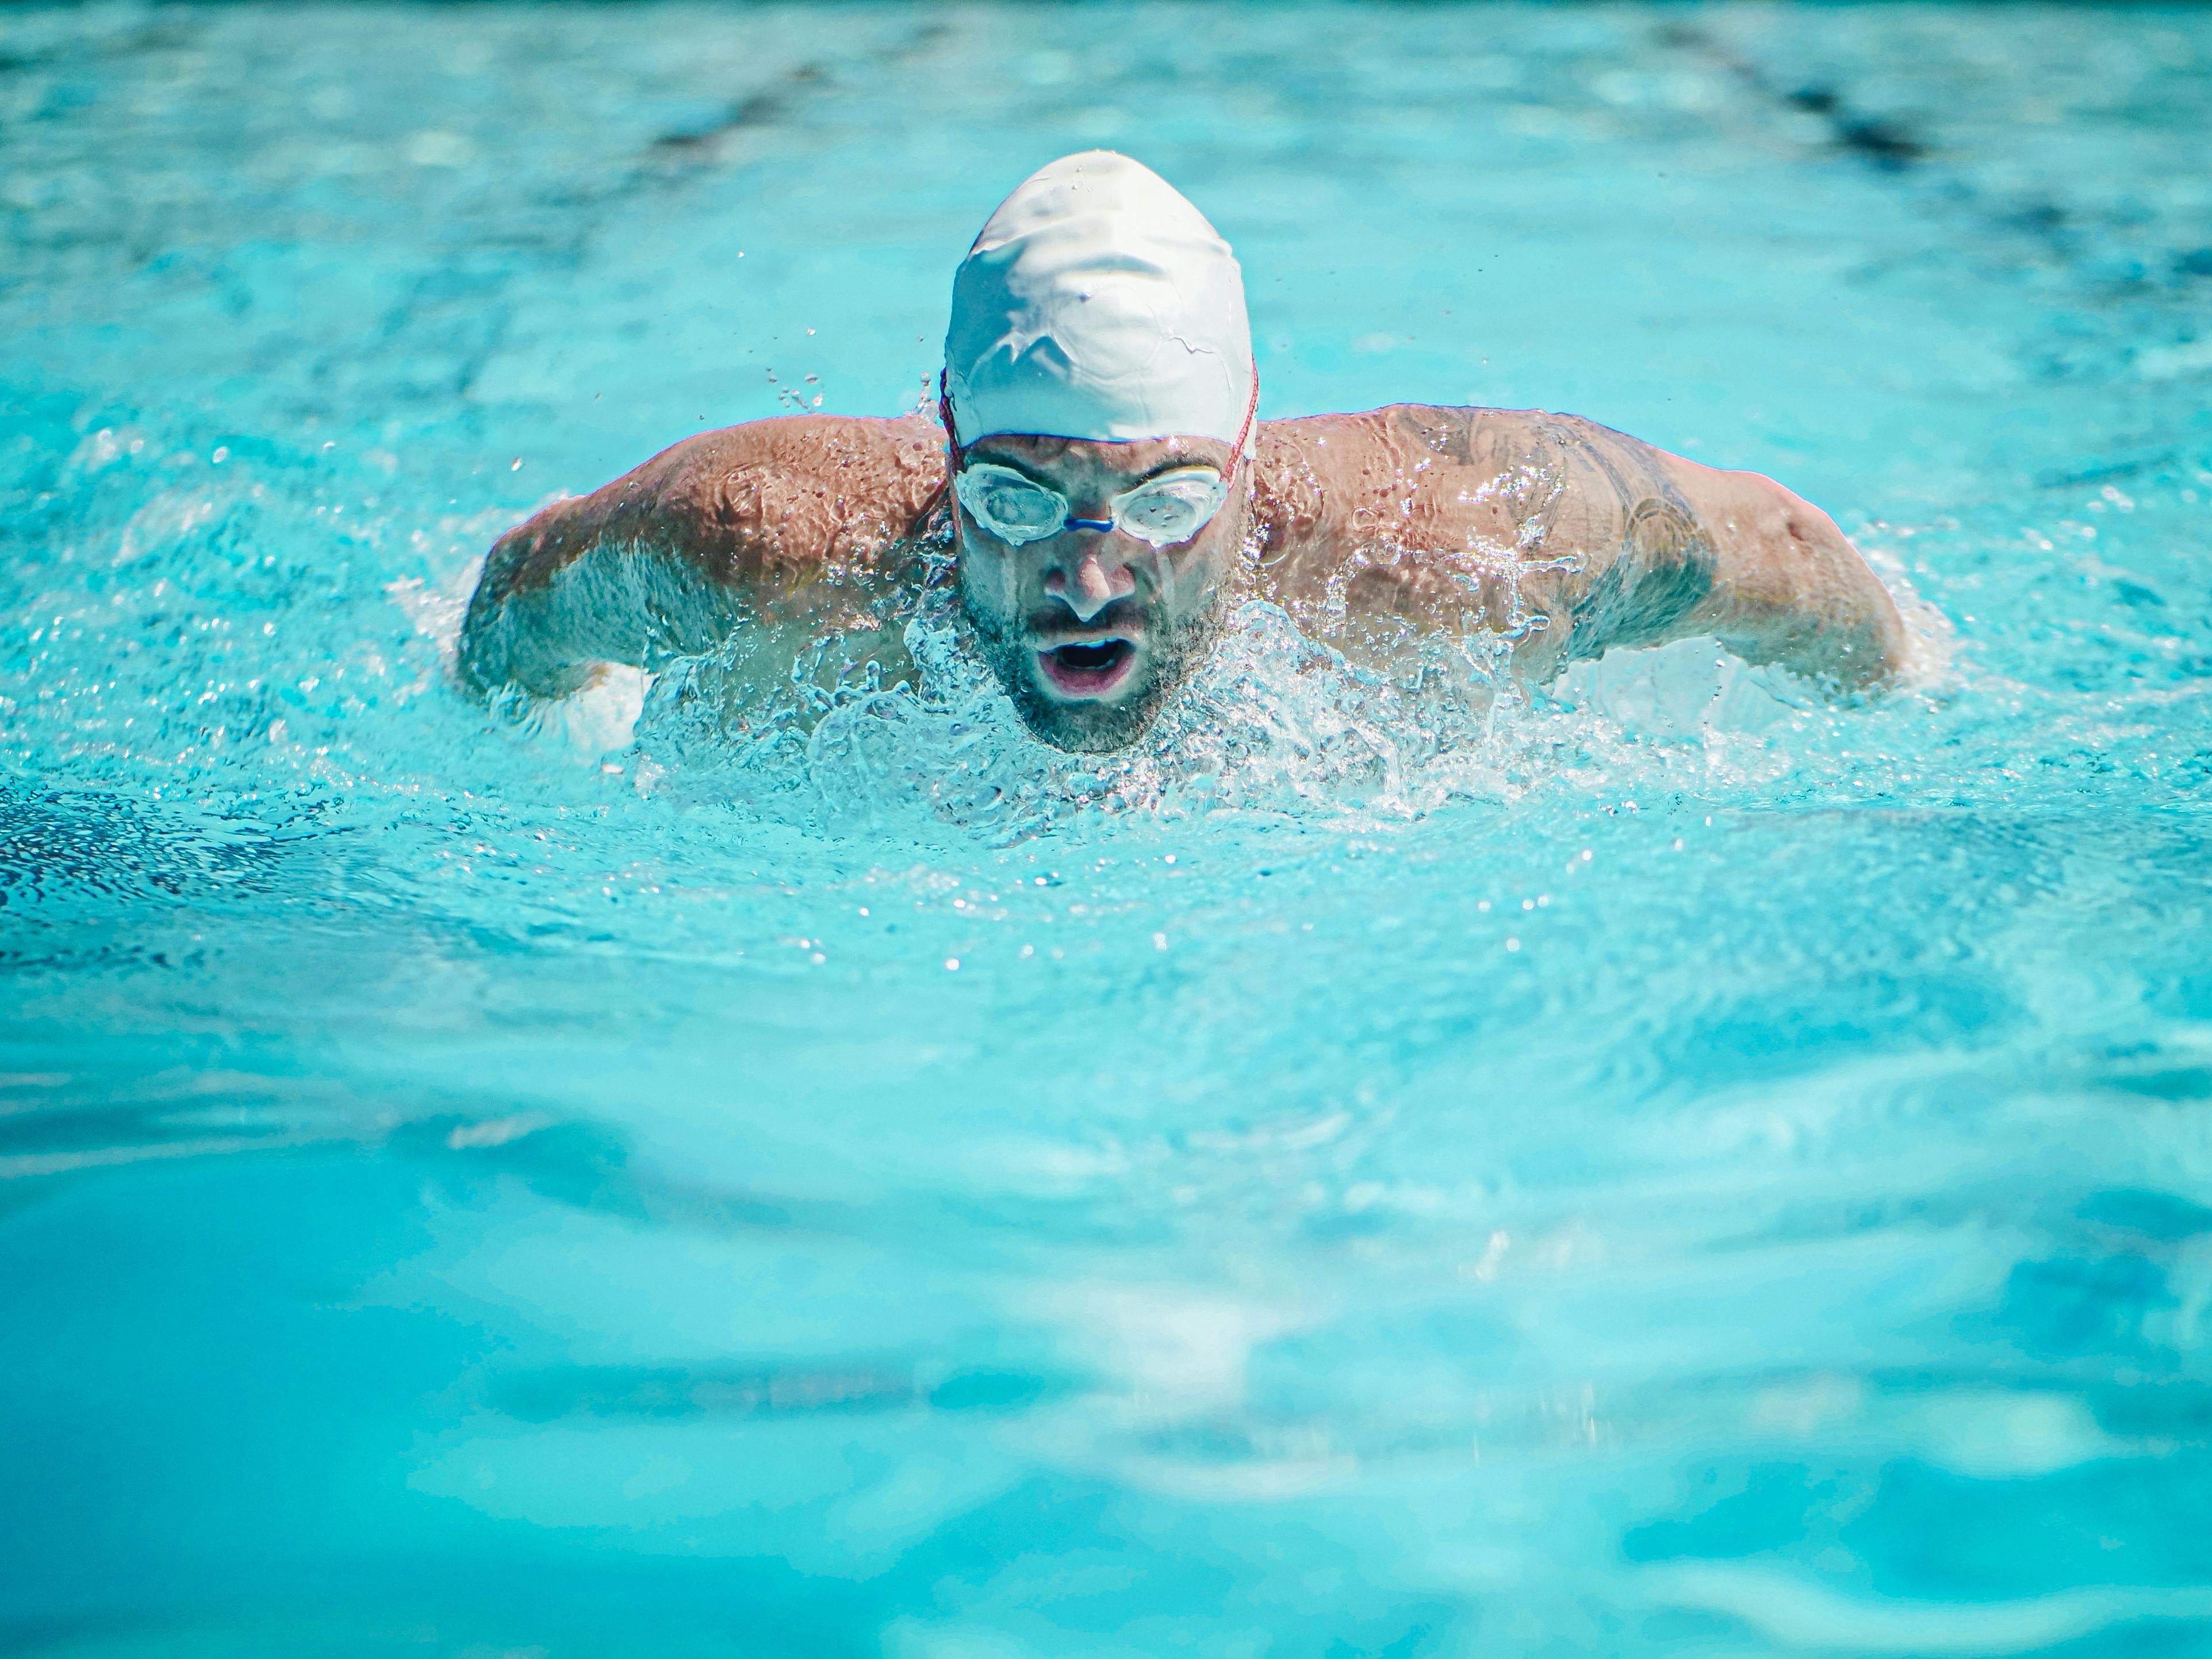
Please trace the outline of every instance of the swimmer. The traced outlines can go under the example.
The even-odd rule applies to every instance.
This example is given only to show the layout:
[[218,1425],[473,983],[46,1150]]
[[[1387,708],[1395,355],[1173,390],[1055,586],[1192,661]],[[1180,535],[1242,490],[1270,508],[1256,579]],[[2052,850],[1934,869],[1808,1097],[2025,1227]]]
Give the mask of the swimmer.
[[1907,634],[1884,586],[1827,516],[1763,476],[1707,469],[1585,420],[1540,412],[1408,405],[1262,422],[1240,269],[1228,246],[1188,200],[1135,161],[1097,150],[1058,160],[1024,181],[993,215],[956,274],[938,419],[788,416],[690,437],[593,494],[551,506],[495,543],[469,605],[458,653],[460,677],[477,695],[512,706],[582,690],[611,662],[652,669],[731,643],[761,684],[789,680],[801,652],[834,637],[833,659],[878,665],[886,684],[912,672],[903,635],[949,545],[966,639],[1037,738],[1069,751],[1112,750],[1137,740],[1207,654],[1233,603],[1249,596],[1280,605],[1308,634],[1384,672],[1411,671],[1437,641],[1493,639],[1517,676],[1534,684],[1608,650],[1702,636],[1843,696],[1876,690],[1899,673]]

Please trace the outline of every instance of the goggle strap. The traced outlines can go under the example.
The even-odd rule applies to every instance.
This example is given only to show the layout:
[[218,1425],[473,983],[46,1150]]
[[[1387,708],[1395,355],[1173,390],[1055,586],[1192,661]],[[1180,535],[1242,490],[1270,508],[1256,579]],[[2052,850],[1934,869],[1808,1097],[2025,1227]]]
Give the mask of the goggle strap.
[[1252,387],[1243,420],[1232,446],[1233,453],[1231,474],[1244,458],[1246,442],[1251,433],[1255,414],[1259,387],[1255,358],[1252,362]]

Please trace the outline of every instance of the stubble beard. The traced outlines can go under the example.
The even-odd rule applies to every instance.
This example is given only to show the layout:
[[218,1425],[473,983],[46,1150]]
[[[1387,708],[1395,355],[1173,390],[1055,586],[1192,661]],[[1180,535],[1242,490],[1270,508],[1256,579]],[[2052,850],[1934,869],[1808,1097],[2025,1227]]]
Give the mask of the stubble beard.
[[994,672],[1027,728],[1042,741],[1067,752],[1102,753],[1130,747],[1143,737],[1213,649],[1223,630],[1230,606],[1231,582],[1224,579],[1212,582],[1200,605],[1163,633],[1147,623],[1143,658],[1132,673],[1142,681],[1115,698],[1064,702],[1054,699],[1040,684],[1034,649],[1022,633],[1019,618],[1003,617],[975,600],[963,569],[959,586],[963,612],[975,635],[979,653]]

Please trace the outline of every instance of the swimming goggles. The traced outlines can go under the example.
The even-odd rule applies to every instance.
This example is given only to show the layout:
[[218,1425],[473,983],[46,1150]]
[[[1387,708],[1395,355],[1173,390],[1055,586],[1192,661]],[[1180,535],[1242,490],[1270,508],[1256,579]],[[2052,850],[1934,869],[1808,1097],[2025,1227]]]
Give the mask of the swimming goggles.
[[1204,528],[1229,498],[1229,484],[1212,467],[1190,467],[1158,474],[1109,500],[1106,520],[1087,520],[1070,516],[1069,502],[1060,492],[1006,465],[975,462],[957,472],[953,483],[962,506],[988,532],[1015,547],[1054,536],[1064,529],[1118,530],[1160,549],[1188,540]]
[[[994,463],[959,464],[960,445],[953,445],[953,486],[962,507],[989,532],[1015,547],[1051,537],[1067,528],[1108,532],[1118,529],[1158,549],[1189,540],[1208,524],[1229,498],[1230,481],[1210,466],[1195,465],[1157,475],[1109,500],[1106,520],[1085,520],[1070,516],[1069,503],[1060,493],[1012,468]],[[1259,387],[1255,365],[1243,421],[1233,442],[1230,477],[1244,464],[1244,446],[1255,420]],[[939,413],[946,434],[955,432],[947,382],[939,374]]]

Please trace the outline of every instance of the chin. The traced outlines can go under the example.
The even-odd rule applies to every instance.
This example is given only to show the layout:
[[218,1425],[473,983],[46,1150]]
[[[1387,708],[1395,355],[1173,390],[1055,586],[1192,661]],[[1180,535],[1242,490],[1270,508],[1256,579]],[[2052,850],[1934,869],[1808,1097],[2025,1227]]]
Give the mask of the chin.
[[963,581],[963,611],[980,653],[989,665],[1030,732],[1048,745],[1071,753],[1104,753],[1127,748],[1143,739],[1216,643],[1228,609],[1226,587],[1216,590],[1200,609],[1163,628],[1157,617],[1146,617],[1141,655],[1109,696],[1070,696],[1049,685],[1026,627],[979,604]]
[[1000,678],[1021,719],[1033,735],[1051,746],[1073,753],[1103,753],[1124,749],[1138,742],[1153,726],[1171,691],[1148,676],[1144,683],[1125,688],[1115,697],[1073,700],[1055,696],[1026,672]]

